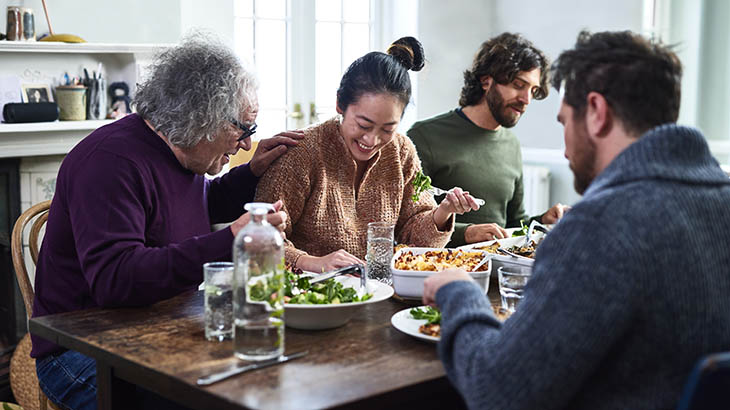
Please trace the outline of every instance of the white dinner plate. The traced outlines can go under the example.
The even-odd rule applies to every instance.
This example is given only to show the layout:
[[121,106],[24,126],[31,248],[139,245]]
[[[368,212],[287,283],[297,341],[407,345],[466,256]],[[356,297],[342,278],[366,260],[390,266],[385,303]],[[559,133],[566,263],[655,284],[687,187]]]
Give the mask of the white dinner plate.
[[[398,330],[413,337],[430,342],[435,343],[439,341],[439,337],[430,336],[419,332],[419,327],[427,322],[425,319],[416,319],[411,316],[410,310],[414,308],[408,308],[395,313],[391,318],[391,324]],[[420,306],[417,308],[423,308],[426,306]]]

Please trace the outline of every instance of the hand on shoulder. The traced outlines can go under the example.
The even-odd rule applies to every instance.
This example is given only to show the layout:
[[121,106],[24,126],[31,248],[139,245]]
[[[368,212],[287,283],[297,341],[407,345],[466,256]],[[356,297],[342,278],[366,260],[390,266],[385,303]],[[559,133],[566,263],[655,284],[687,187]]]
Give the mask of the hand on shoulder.
[[304,139],[304,132],[300,130],[282,132],[270,138],[263,139],[259,141],[257,148],[249,164],[252,173],[258,177],[262,176],[272,163],[279,157],[287,151],[289,146],[296,146],[299,140]]

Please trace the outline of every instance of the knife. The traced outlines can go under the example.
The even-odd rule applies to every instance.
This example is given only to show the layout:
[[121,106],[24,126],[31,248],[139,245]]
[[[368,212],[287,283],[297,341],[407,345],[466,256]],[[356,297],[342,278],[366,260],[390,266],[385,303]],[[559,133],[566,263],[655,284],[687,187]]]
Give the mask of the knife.
[[347,274],[357,274],[362,277],[365,270],[364,266],[361,264],[356,264],[348,266],[322,274],[310,279],[308,283],[313,284],[323,281],[342,275]]
[[240,374],[245,372],[262,368],[282,363],[299,358],[307,354],[309,351],[301,351],[299,352],[280,356],[277,358],[272,359],[251,364],[244,366],[215,373],[202,377],[197,380],[197,385],[204,386],[212,384],[223,380],[232,376]]

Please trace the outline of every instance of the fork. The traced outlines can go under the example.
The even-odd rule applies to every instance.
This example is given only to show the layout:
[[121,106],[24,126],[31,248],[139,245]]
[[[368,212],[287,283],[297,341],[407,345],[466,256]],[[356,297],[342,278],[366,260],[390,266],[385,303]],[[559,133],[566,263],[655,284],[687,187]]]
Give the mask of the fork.
[[[425,191],[430,193],[434,196],[438,196],[443,195],[448,193],[449,191],[433,186]],[[485,201],[482,199],[474,197],[475,202],[480,206],[481,206],[485,205]]]
[[535,220],[533,220],[529,226],[527,233],[525,236],[525,240],[523,246],[526,247],[530,244],[531,237],[534,231],[539,231],[545,233],[543,234],[547,234],[549,230],[546,227]]

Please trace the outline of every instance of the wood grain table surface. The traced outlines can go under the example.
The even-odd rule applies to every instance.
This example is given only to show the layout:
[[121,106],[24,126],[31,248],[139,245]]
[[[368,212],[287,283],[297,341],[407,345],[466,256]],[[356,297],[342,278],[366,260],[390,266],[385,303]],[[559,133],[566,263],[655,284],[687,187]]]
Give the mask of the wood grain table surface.
[[232,341],[210,342],[204,338],[203,293],[196,290],[148,307],[141,308],[95,309],[52,315],[31,319],[30,332],[66,348],[76,350],[97,360],[99,408],[123,408],[124,392],[132,383],[194,409],[242,409],[251,408],[274,409],[329,408],[461,408],[463,402],[448,381],[436,351],[436,346],[402,333],[391,326],[390,319],[393,314],[410,306],[394,299],[362,306],[350,322],[340,328],[318,331],[286,329],[285,338],[286,353],[308,350],[308,355],[294,361],[242,374],[207,387],[198,387],[195,382],[199,377],[243,363],[232,355]]

